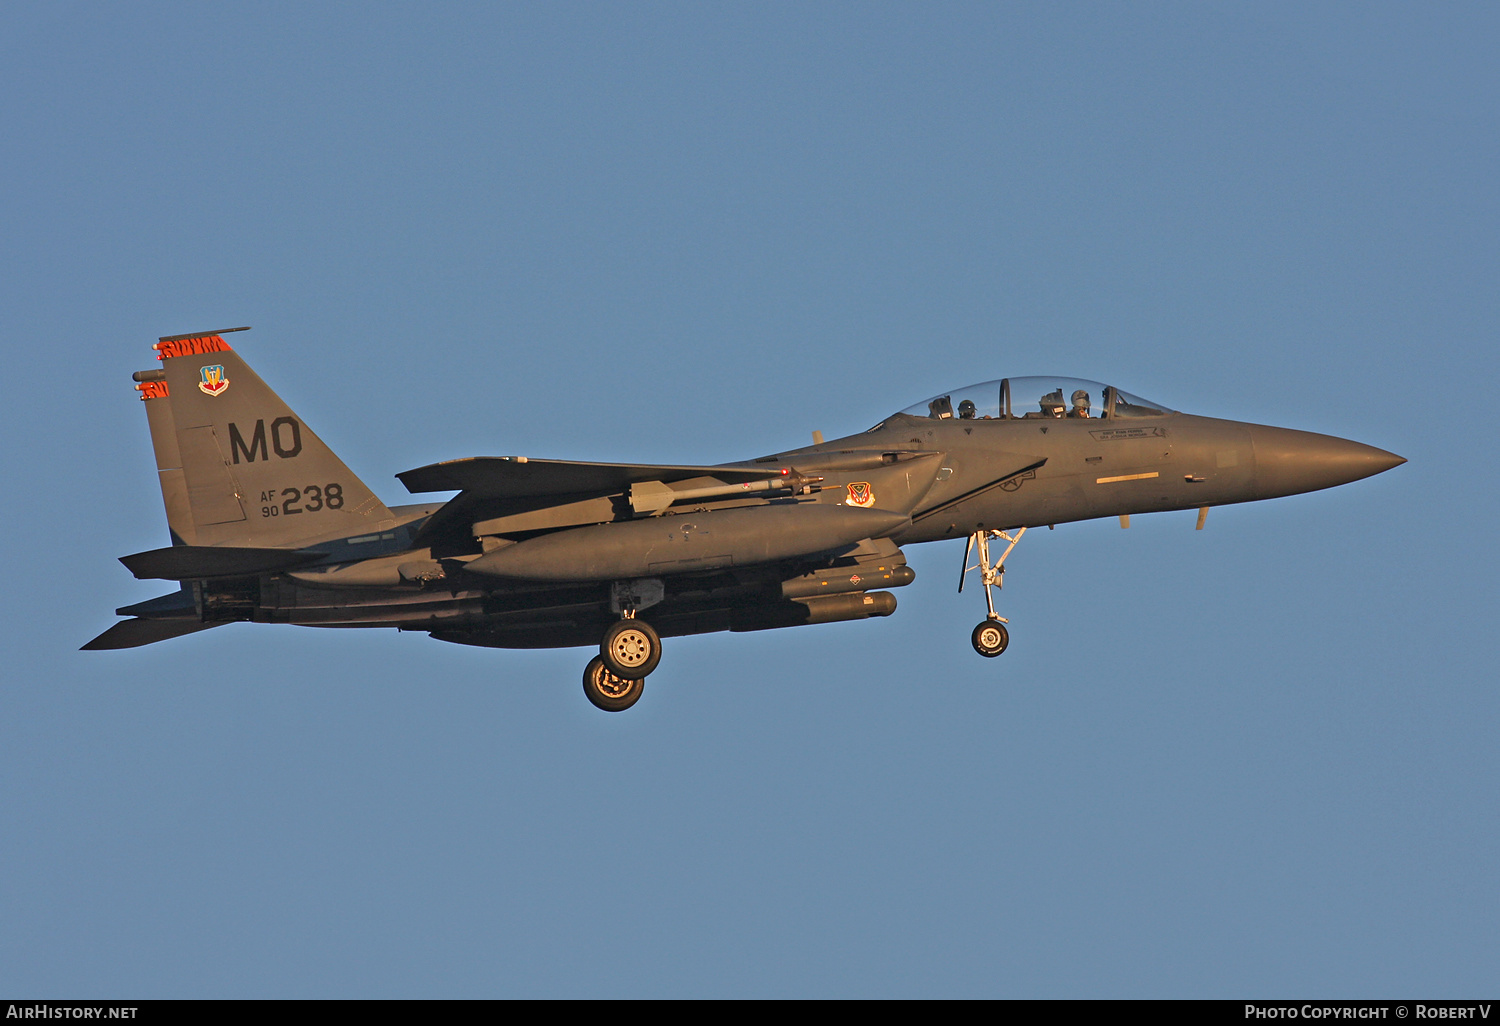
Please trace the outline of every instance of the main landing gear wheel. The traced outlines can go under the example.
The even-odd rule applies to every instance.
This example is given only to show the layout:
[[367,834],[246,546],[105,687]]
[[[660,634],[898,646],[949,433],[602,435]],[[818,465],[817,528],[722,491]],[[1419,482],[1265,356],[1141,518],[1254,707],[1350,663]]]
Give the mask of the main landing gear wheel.
[[972,632],[971,639],[975,651],[983,657],[998,657],[1008,648],[1009,636],[1007,627],[996,620],[987,619],[976,626]]
[[605,633],[601,646],[600,656],[606,669],[617,676],[629,680],[643,679],[657,667],[661,657],[661,644],[659,636],[649,625],[635,618],[626,618],[613,623]]
[[585,695],[594,706],[605,711],[622,711],[634,705],[643,693],[644,679],[629,680],[618,676],[606,669],[601,657],[595,657],[588,663],[583,676],[583,684]]

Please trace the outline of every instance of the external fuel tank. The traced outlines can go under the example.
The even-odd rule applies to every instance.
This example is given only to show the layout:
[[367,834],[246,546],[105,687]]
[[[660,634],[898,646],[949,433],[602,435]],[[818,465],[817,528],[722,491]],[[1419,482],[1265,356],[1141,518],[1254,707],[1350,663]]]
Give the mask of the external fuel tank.
[[554,581],[618,580],[714,570],[765,563],[834,550],[868,538],[880,538],[908,525],[909,516],[884,510],[811,502],[787,502],[664,516],[564,530],[493,549],[467,564],[467,571],[503,578]]

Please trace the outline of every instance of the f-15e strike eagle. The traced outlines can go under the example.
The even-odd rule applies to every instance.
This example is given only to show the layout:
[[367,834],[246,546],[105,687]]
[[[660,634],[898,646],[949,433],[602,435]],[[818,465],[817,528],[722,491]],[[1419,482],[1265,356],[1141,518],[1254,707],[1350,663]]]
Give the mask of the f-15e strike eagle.
[[83,647],[91,650],[136,647],[237,621],[424,631],[444,642],[500,648],[599,646],[584,675],[585,694],[599,708],[616,712],[634,705],[661,657],[661,636],[767,629],[891,615],[897,604],[890,590],[913,582],[902,545],[966,537],[963,577],[977,570],[989,613],[971,634],[978,654],[998,657],[1010,638],[992,600],[1008,555],[1029,527],[1166,510],[1208,507],[1295,494],[1355,481],[1406,462],[1385,450],[1330,436],[1183,414],[1101,383],[1058,377],[1007,378],[955,390],[893,414],[863,433],[756,459],[712,466],[591,463],[517,457],[473,457],[432,464],[396,475],[412,493],[458,492],[452,499],[391,507],[382,502],[222,339],[234,329],[161,338],[154,348],[161,367],[134,374],[148,420],[173,545],[121,558],[136,578],[179,581],[179,591],[117,610],[124,619]]

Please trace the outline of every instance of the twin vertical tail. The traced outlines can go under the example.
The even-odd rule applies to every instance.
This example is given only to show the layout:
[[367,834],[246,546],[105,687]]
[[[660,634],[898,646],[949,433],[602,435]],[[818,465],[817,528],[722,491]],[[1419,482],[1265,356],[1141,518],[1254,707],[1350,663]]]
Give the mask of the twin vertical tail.
[[249,367],[221,337],[237,329],[163,338],[154,346],[162,367],[134,375],[146,409],[173,546],[274,549],[295,549],[390,528],[392,512]]

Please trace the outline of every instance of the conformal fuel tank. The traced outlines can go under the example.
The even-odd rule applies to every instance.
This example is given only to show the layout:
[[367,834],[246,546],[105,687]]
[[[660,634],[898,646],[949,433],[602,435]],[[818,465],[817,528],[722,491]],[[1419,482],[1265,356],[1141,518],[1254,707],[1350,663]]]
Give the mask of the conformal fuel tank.
[[497,548],[466,564],[469,571],[498,577],[558,581],[618,580],[714,570],[776,561],[836,549],[865,539],[882,537],[907,525],[909,517],[888,511],[813,502],[772,504],[650,518],[565,530]]

